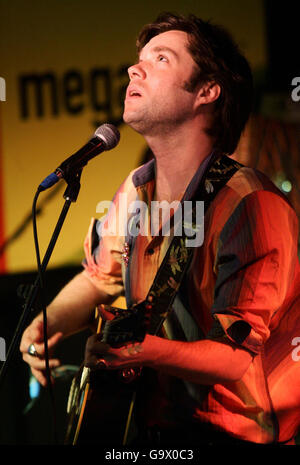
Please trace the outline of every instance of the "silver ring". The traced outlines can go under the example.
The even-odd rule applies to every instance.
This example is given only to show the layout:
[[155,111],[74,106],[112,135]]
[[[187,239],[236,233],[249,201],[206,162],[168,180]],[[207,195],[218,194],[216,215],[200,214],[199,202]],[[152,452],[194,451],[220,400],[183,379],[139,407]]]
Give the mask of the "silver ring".
[[35,347],[33,343],[28,347],[27,353],[32,356],[37,357],[38,355],[38,354]]

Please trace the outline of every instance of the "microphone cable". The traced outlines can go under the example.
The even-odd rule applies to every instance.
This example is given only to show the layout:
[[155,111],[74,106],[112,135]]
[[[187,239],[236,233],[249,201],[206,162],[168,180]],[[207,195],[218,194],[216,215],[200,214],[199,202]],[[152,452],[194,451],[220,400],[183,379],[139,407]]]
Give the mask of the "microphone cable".
[[51,371],[49,365],[49,351],[48,346],[47,323],[47,314],[44,284],[43,270],[41,265],[39,245],[37,229],[37,202],[39,195],[41,191],[38,189],[34,197],[32,208],[32,217],[33,231],[35,250],[37,265],[38,275],[40,286],[40,294],[42,307],[43,319],[43,335],[45,351],[45,355],[47,387],[49,394],[51,404],[52,408],[53,422],[53,427],[54,441],[56,445],[58,444],[57,425],[55,398],[51,378]]

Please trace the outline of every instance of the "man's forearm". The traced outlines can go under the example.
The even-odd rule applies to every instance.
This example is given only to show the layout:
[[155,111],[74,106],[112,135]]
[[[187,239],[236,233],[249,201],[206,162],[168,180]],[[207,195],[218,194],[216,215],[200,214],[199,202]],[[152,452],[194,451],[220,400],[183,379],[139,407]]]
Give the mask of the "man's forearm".
[[[83,271],[77,275],[64,287],[47,308],[47,315],[49,334],[53,334],[58,331],[63,333],[63,338],[84,329],[89,325],[96,305],[102,303],[104,304],[109,303],[113,300],[112,297],[98,289],[88,278]],[[42,314],[37,317],[42,319]]]
[[98,360],[107,362],[107,369],[120,369],[141,366],[146,366],[194,383],[208,385],[238,381],[243,377],[253,359],[253,354],[226,339],[218,340],[203,340],[190,342],[171,340],[147,334],[142,343],[129,344],[119,348],[113,348],[99,341],[95,334],[88,339],[86,348],[85,361],[87,367],[98,368]]
[[145,365],[164,372],[165,373],[196,383],[209,385],[228,382],[232,382],[241,379],[252,361],[253,357],[249,352],[242,348],[230,343],[230,341],[203,340],[194,342],[188,342],[176,341],[150,336],[144,342],[144,356],[146,360]]

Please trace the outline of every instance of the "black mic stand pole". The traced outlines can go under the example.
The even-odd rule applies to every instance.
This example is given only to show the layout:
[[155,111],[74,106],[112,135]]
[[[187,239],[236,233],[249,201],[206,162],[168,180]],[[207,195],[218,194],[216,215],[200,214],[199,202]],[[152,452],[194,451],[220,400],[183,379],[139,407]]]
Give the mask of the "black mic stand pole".
[[[69,209],[72,202],[76,202],[80,189],[80,180],[82,169],[77,172],[78,173],[73,174],[66,179],[68,185],[63,196],[65,200],[65,202],[58,220],[41,265],[41,271],[44,273],[49,262],[59,235],[66,217]],[[40,276],[37,277],[34,283],[31,287],[25,303],[23,312],[20,319],[15,333],[7,353],[6,359],[3,364],[0,373],[0,387],[4,380],[8,368],[19,341],[22,335],[29,317],[38,294],[40,281]]]

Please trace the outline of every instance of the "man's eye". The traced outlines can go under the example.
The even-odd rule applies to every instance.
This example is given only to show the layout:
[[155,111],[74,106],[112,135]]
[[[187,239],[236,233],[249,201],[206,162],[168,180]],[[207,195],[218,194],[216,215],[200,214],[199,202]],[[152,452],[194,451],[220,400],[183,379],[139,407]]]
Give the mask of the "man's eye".
[[163,61],[167,62],[168,60],[166,59],[168,58],[163,55],[158,55],[158,61]]

